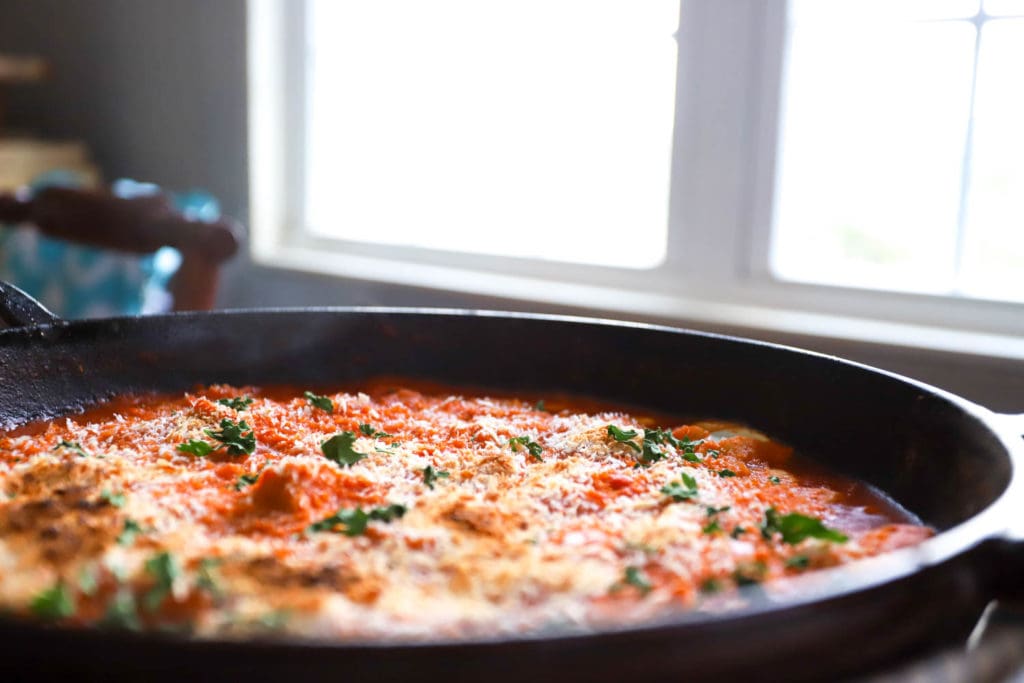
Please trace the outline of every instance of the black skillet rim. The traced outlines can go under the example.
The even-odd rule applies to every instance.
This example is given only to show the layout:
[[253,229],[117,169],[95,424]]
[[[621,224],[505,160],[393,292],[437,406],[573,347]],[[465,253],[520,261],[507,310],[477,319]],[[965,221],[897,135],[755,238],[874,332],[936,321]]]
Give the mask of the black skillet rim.
[[[1024,480],[1014,462],[1024,455],[1018,418],[996,413],[945,390],[888,371],[827,354],[774,343],[662,325],[574,316],[465,309],[407,307],[332,307],[231,309],[208,312],[182,312],[151,316],[135,316],[79,321],[58,320],[51,324],[0,329],[0,347],[8,340],[32,341],[32,337],[46,336],[48,332],[98,327],[103,328],[145,323],[149,320],[187,320],[259,315],[364,314],[498,318],[545,321],[565,324],[611,326],[662,333],[690,335],[717,341],[798,354],[885,377],[889,381],[906,384],[949,403],[982,425],[1002,445],[1010,466],[1010,476],[1003,491],[981,511],[918,545],[797,577],[783,584],[800,591],[798,595],[788,591],[780,600],[761,590],[744,590],[749,604],[717,613],[688,611],[666,618],[624,626],[606,625],[587,631],[542,631],[491,636],[430,640],[366,640],[338,641],[284,636],[244,641],[222,638],[183,639],[165,634],[116,632],[127,640],[139,640],[211,648],[222,646],[271,648],[289,650],[443,650],[531,643],[548,645],[578,641],[590,642],[609,637],[638,637],[692,626],[720,626],[768,617],[779,617],[821,603],[865,593],[962,557],[982,545],[1018,542],[1023,530],[1013,528],[1012,516],[1019,506],[1013,504],[1013,497],[1024,499]],[[28,621],[0,619],[24,629],[53,630]],[[106,637],[115,632],[64,629],[69,633]]]

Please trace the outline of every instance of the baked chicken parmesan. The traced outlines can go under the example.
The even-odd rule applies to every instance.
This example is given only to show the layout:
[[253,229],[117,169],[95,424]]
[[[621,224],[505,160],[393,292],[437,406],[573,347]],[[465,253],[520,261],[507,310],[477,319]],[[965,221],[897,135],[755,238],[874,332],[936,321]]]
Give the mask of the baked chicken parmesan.
[[488,398],[432,388],[378,382],[344,390],[210,386],[177,396],[125,396],[83,415],[27,426],[0,436],[0,609],[13,616],[75,626],[182,632],[198,637],[246,637],[269,633],[340,640],[409,640],[493,636],[638,623],[683,610],[735,601],[740,585],[778,581],[921,541],[933,533],[867,487],[816,470],[783,445],[735,425],[707,422],[680,424],[576,401]]

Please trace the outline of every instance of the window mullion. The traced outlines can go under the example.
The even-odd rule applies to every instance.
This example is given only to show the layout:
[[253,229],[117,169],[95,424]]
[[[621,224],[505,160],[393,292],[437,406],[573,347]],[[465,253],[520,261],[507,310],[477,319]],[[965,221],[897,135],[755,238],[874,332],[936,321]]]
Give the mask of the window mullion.
[[975,36],[971,76],[970,98],[962,162],[959,204],[956,225],[952,294],[961,293],[962,268],[966,243],[966,223],[969,208],[968,204],[971,182],[975,112],[979,59],[982,29],[987,20],[982,10],[971,20],[975,27]]
[[679,37],[680,51],[677,75],[678,80],[668,254],[668,265],[676,270],[679,290],[699,294],[734,281],[738,272],[743,271],[741,242],[748,207],[745,195],[749,161],[754,155],[755,136],[750,134],[750,107],[754,105],[761,53],[762,2],[709,3],[698,0],[682,0]]

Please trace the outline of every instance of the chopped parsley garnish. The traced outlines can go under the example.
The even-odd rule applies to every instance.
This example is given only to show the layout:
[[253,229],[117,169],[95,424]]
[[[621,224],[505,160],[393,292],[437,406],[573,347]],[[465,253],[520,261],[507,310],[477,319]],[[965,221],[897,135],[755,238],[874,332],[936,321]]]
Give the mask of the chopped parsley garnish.
[[718,475],[723,478],[730,477],[736,477],[736,473],[733,471],[728,469],[723,469],[718,471]]
[[641,454],[639,459],[639,463],[645,466],[663,459],[667,455],[660,446],[668,444],[678,448],[682,447],[682,442],[676,439],[670,432],[656,428],[645,429],[642,441]]
[[365,531],[370,521],[379,521],[388,523],[403,516],[408,511],[405,506],[398,504],[392,504],[385,507],[377,507],[364,512],[360,507],[350,510],[343,509],[332,515],[308,527],[307,532],[341,532],[350,537],[362,535]]
[[90,597],[94,595],[98,588],[97,568],[93,565],[88,565],[83,568],[79,574],[78,587],[81,593]]
[[235,490],[240,491],[247,486],[255,484],[258,480],[260,476],[259,472],[250,474],[243,474],[239,476],[234,486]]
[[624,583],[633,586],[638,589],[641,593],[645,595],[651,591],[653,587],[649,580],[639,567],[631,566],[625,569],[624,578]]
[[138,611],[135,597],[128,589],[121,589],[115,595],[113,600],[109,603],[103,619],[101,625],[108,628],[129,630],[136,631],[141,629],[141,624],[138,617]]
[[614,425],[609,424],[607,427],[607,433],[617,442],[625,444],[637,452],[641,452],[641,447],[632,440],[639,434],[635,429],[624,430]]
[[794,512],[780,516],[772,506],[765,511],[765,518],[761,526],[762,537],[769,541],[775,533],[779,533],[785,543],[794,545],[808,538],[813,538],[841,543],[848,540],[847,536],[838,531],[827,527],[819,519]]
[[762,561],[755,561],[751,562],[743,562],[739,563],[733,573],[733,578],[738,586],[744,586],[757,584],[763,581],[767,573],[767,567]]
[[241,396],[241,397],[217,399],[216,403],[229,407],[238,412],[245,410],[253,403],[254,399],[247,396]]
[[710,517],[730,510],[732,507],[727,505],[722,507],[717,508],[713,506],[706,506],[706,514]]
[[665,445],[669,445],[682,450],[684,459],[694,462],[700,461],[694,450],[695,445],[701,442],[691,442],[687,439],[680,440],[675,438],[670,431],[657,428],[645,429],[640,446],[635,442],[638,432],[634,429],[625,430],[610,424],[607,427],[607,432],[616,442],[624,444],[640,454],[638,461],[639,465],[647,466],[664,458],[666,454],[661,447]]
[[334,403],[329,397],[317,395],[309,391],[305,391],[304,396],[310,404],[325,411],[325,412],[334,414]]
[[716,449],[709,449],[706,451],[706,455],[710,458],[718,458],[720,455],[720,451]]
[[119,508],[123,507],[126,501],[126,496],[122,493],[113,493],[105,489],[101,494],[100,499],[115,507]]
[[730,533],[730,537],[734,539],[738,538],[741,534],[745,533],[746,529],[740,525],[736,525]]
[[377,430],[371,425],[367,423],[358,424],[359,431],[367,437],[376,438],[387,438],[392,436],[392,435],[382,431]]
[[56,620],[65,618],[75,615],[76,607],[72,594],[63,582],[58,582],[56,585],[37,594],[31,601],[30,609],[38,617],[48,620]]
[[256,440],[252,428],[243,420],[236,422],[226,418],[220,421],[220,430],[216,431],[209,429],[203,430],[206,435],[219,441],[227,448],[228,455],[243,455],[250,454],[255,450]]
[[349,431],[344,431],[335,435],[321,443],[321,449],[325,457],[339,465],[346,467],[350,467],[368,456],[354,450],[353,445],[357,438],[356,433]]
[[442,470],[436,470],[431,466],[429,465],[422,470],[423,474],[423,479],[426,486],[432,490],[433,490],[435,484],[438,479],[449,478],[449,472]]
[[81,457],[88,457],[89,454],[86,452],[78,442],[64,440],[60,440],[52,450],[56,451],[61,448],[67,449],[75,453]]
[[522,435],[518,437],[513,437],[509,439],[509,444],[513,452],[517,452],[520,445],[526,448],[530,456],[539,461],[543,460],[541,456],[543,451],[542,447],[536,442],[532,440],[530,436],[526,435]]
[[769,477],[769,482],[773,484],[780,484],[781,482],[780,478],[777,476],[773,476]]
[[204,457],[215,450],[213,446],[202,440],[190,440],[190,441],[177,445],[177,450],[183,452],[199,457]]
[[810,563],[810,558],[806,555],[796,555],[786,560],[785,565],[788,568],[801,569],[806,569]]
[[144,608],[150,612],[156,611],[165,599],[171,593],[174,581],[180,573],[180,569],[174,556],[168,552],[164,551],[153,556],[145,562],[144,569],[154,580],[154,585],[146,594],[143,599]]
[[122,532],[119,535],[116,540],[117,543],[124,546],[131,545],[134,541],[137,535],[143,532],[142,527],[135,521],[129,518],[125,520]]
[[200,457],[204,457],[221,447],[226,447],[229,455],[243,455],[250,454],[255,450],[256,440],[252,429],[243,419],[238,422],[225,418],[220,421],[220,430],[205,429],[204,433],[208,436],[221,442],[221,446],[213,446],[206,441],[194,439],[178,445],[176,450]]
[[534,411],[546,412],[545,402],[542,398],[542,400],[537,401],[534,407]]
[[702,530],[704,534],[712,535],[710,534],[720,533],[722,529],[717,518],[713,518],[710,522],[705,525]]
[[256,620],[255,625],[267,630],[275,631],[283,628],[287,623],[291,617],[291,613],[287,610],[272,610],[263,614]]
[[681,482],[671,482],[660,489],[661,493],[670,497],[676,502],[680,502],[696,498],[698,494],[697,482],[694,477],[685,473],[681,473]]
[[721,584],[719,580],[710,576],[704,580],[700,585],[701,592],[710,594],[715,593],[721,590]]
[[685,437],[681,440],[682,454],[682,458],[687,461],[692,462],[700,462],[700,459],[696,452],[695,448],[696,444]]
[[221,560],[216,558],[203,558],[199,564],[197,572],[196,584],[197,588],[205,591],[215,598],[222,597],[223,593],[219,585],[216,569],[221,563]]

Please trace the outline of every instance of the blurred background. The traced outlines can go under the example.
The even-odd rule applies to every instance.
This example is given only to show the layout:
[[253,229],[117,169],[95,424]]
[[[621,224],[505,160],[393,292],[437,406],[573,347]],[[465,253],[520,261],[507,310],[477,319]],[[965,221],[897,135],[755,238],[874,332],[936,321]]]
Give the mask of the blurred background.
[[644,0],[418,0],[0,0],[0,189],[11,190],[53,171],[74,171],[82,184],[129,178],[180,192],[201,191],[249,228],[242,251],[223,266],[216,307],[347,305],[442,306],[570,313],[680,325],[786,343],[861,360],[945,387],[998,409],[1024,412],[1024,96],[1019,68],[1024,62],[1024,0]]

